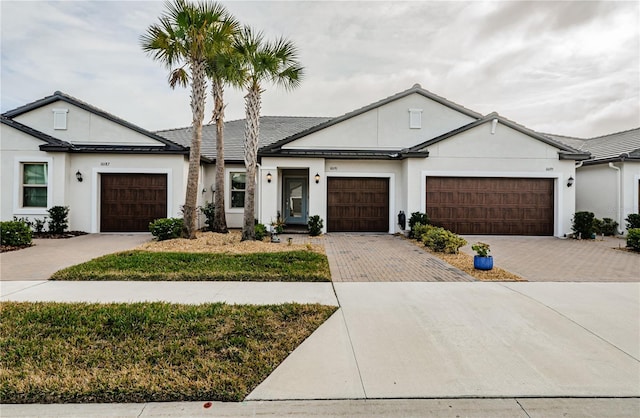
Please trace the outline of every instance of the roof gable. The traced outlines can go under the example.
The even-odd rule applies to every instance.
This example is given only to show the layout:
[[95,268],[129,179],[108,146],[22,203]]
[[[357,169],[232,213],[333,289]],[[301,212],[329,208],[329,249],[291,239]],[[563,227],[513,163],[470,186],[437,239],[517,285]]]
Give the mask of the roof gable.
[[55,150],[60,151],[65,151],[72,148],[71,144],[67,142],[59,140],[51,136],[32,128],[11,119],[4,116],[0,116],[0,122],[5,125],[24,133],[45,143],[40,146],[40,150],[51,151]]

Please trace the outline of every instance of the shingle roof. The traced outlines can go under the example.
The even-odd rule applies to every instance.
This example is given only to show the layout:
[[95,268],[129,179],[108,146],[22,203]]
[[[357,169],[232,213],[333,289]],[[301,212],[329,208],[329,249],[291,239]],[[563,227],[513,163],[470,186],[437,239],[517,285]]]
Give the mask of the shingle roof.
[[587,139],[548,134],[545,135],[563,143],[569,144],[584,152],[590,152],[593,157],[590,161],[585,161],[585,164],[594,164],[612,161],[619,161],[625,159],[640,159],[640,128],[636,128],[630,130]]
[[56,91],[54,94],[6,112],[1,115],[11,119],[15,117],[57,101],[62,101],[73,105],[125,127],[160,142],[165,145],[165,151],[186,151],[183,146],[179,145],[140,127],[135,125],[105,111],[62,92]]
[[[329,120],[327,117],[300,117],[278,116],[261,116],[260,121],[260,128],[259,149]],[[225,146],[225,161],[234,162],[244,162],[244,139],[245,119],[225,122],[224,138]],[[203,125],[203,137],[201,149],[201,155],[214,161],[216,157],[216,124]],[[157,134],[186,147],[190,147],[192,136],[191,127],[177,129],[158,131]]]

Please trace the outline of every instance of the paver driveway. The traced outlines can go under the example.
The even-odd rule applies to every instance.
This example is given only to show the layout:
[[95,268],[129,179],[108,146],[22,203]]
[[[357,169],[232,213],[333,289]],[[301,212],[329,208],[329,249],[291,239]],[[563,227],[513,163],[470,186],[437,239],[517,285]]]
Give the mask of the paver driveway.
[[402,237],[386,234],[340,233],[329,233],[324,238],[325,249],[329,260],[332,278],[334,282],[465,282],[474,281],[474,278],[433,256]]

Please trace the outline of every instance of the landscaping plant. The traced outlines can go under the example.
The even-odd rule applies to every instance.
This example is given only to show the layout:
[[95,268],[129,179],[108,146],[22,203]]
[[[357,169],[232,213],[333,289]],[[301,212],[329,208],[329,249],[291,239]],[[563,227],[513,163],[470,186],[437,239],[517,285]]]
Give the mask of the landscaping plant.
[[410,230],[409,235],[410,238],[421,239],[421,234],[415,232],[415,226],[419,224],[424,226],[429,225],[430,219],[426,213],[417,212],[413,212],[409,219],[409,226]]
[[255,240],[258,241],[262,241],[267,235],[267,229],[265,225],[260,223],[256,223],[254,229]]
[[628,230],[631,229],[635,229],[640,228],[640,215],[639,213],[635,213],[633,214],[629,214],[625,220],[628,224],[626,226]]
[[450,254],[457,254],[460,247],[461,247],[467,244],[466,240],[458,235],[453,233],[452,232],[440,227],[433,227],[421,237],[425,246],[436,252],[444,252]]
[[48,227],[49,231],[53,234],[63,234],[66,230],[68,226],[68,221],[69,207],[65,206],[54,206],[48,210],[50,218],[48,222]]
[[490,251],[490,245],[486,243],[481,242],[477,242],[477,243],[472,245],[472,250],[476,251],[477,255],[481,257],[488,257],[488,255]]
[[205,223],[206,227],[205,230],[210,231],[214,231],[213,227],[215,218],[215,207],[213,203],[211,202],[207,202],[204,206],[200,206],[200,211],[204,214],[206,218]]
[[309,218],[308,225],[309,234],[312,236],[319,236],[322,232],[323,225],[323,221],[320,217],[319,215],[314,215]]
[[171,239],[179,238],[183,229],[183,220],[180,218],[162,218],[151,222],[149,225],[149,230],[153,236],[157,238],[159,242],[160,241]]
[[628,230],[626,245],[629,249],[630,249],[637,252],[640,252],[640,228],[632,228]]
[[603,218],[602,220],[595,218],[594,221],[594,232],[599,235],[601,234],[607,236],[613,236],[617,234],[617,228],[619,224],[611,218]]
[[584,211],[580,211],[575,213],[572,220],[572,230],[574,233],[574,238],[591,239],[594,232],[594,219],[595,217],[593,212]]
[[425,224],[417,223],[415,224],[414,224],[411,231],[413,231],[412,233],[414,238],[418,240],[422,240],[422,236],[429,231],[434,228],[436,227],[431,225]]
[[32,231],[28,224],[22,221],[6,221],[4,222],[0,222],[0,244],[3,246],[17,247],[24,246],[30,246],[32,243]]

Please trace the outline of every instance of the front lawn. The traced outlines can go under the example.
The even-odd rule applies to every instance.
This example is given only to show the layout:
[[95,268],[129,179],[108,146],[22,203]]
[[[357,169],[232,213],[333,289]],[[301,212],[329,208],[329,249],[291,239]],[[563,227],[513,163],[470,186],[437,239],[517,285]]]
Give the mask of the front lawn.
[[225,401],[241,401],[263,380],[303,341],[338,308],[329,306],[292,304],[261,306],[215,304],[197,305],[180,305],[161,303],[106,304],[23,303],[5,302],[0,305],[0,398],[3,403],[66,403],[194,401],[206,400]]
[[217,280],[240,281],[330,281],[329,265],[326,255],[311,251],[297,251],[265,253],[231,254],[209,253],[161,252],[133,250],[108,255],[58,271],[50,278],[56,280],[150,280],[195,281]]

